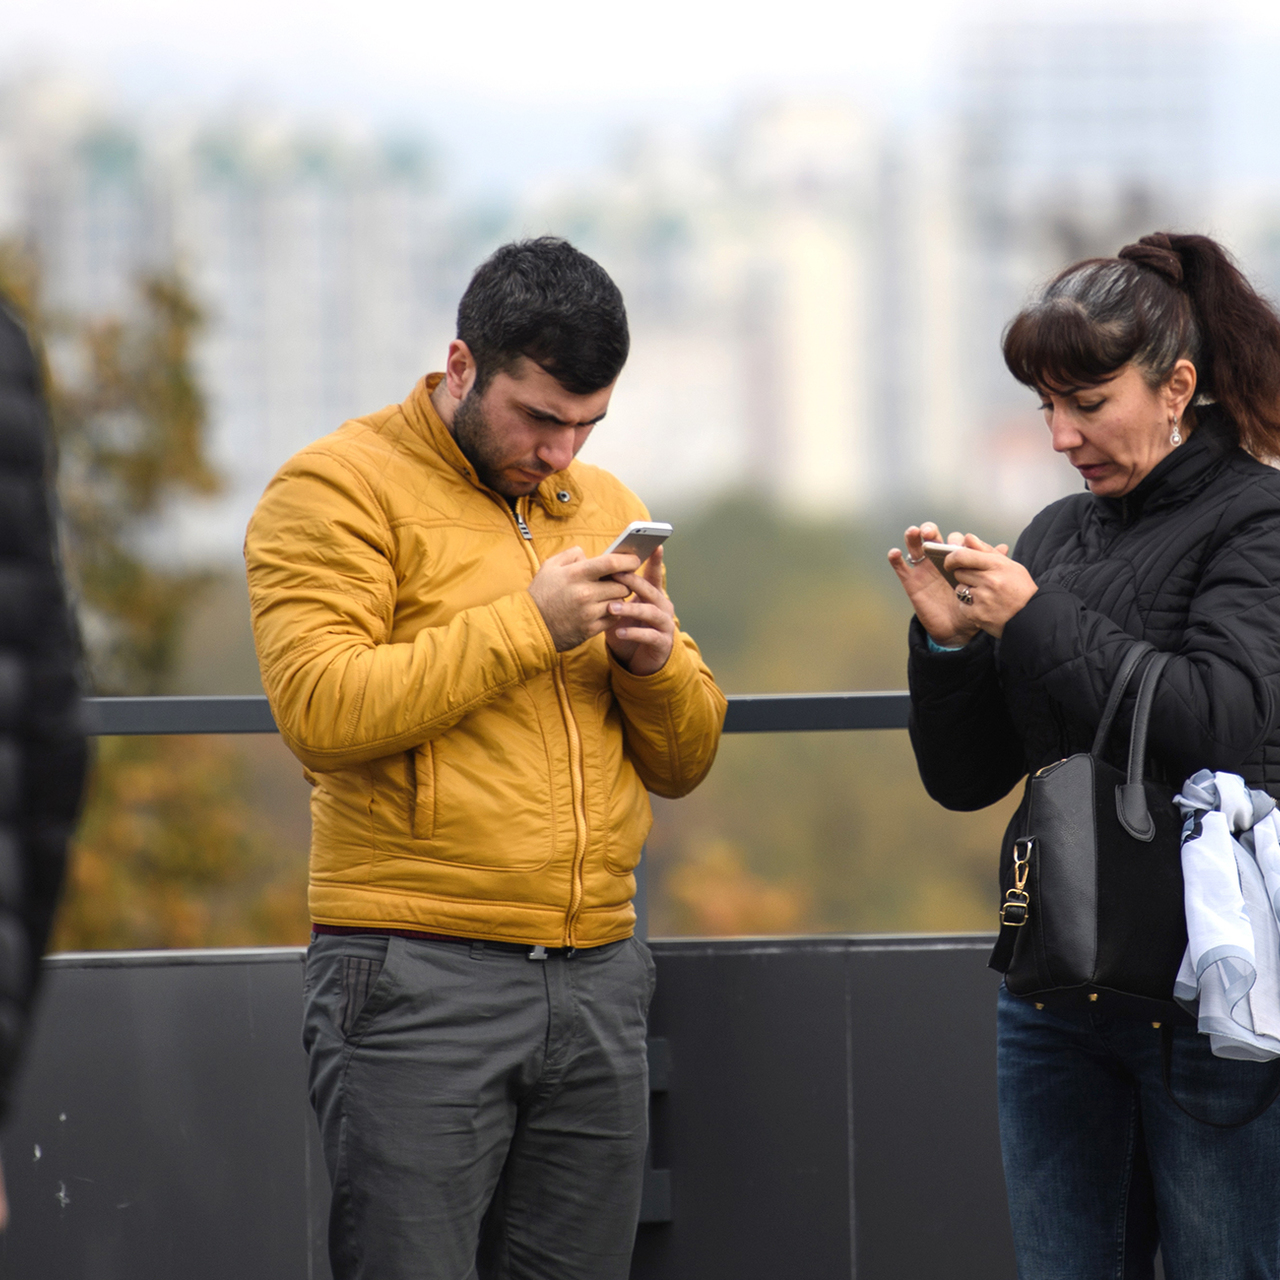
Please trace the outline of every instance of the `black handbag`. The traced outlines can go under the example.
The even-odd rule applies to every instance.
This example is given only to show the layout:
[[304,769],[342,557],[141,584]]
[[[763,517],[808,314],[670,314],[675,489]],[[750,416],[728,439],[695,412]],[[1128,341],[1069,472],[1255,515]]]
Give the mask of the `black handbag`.
[[[1042,768],[1028,779],[1021,830],[1013,845],[1012,883],[1006,885],[999,936],[989,964],[1003,973],[1009,992],[1043,1003],[1055,1000],[1102,1001],[1154,1019],[1190,1020],[1173,1001],[1173,984],[1187,943],[1180,847],[1182,819],[1172,802],[1172,789],[1145,780],[1146,741],[1156,685],[1170,656],[1139,640],[1126,653],[1106,703],[1092,748]],[[1142,675],[1133,712],[1126,774],[1101,758],[1126,689],[1141,666]]]

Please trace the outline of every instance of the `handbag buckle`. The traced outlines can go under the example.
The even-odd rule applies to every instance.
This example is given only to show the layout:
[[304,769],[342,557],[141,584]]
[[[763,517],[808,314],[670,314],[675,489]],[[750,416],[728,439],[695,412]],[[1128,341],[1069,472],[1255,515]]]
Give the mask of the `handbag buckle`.
[[1013,927],[1021,927],[1026,924],[1029,914],[1029,895],[1019,889],[1010,889],[1006,894],[1006,900],[1002,905],[1000,913],[1001,924]]
[[1026,924],[1029,917],[1030,895],[1026,890],[1031,852],[1035,837],[1025,837],[1015,840],[1013,850],[1014,886],[1007,891],[1000,912],[1000,924],[1012,927],[1021,927]]

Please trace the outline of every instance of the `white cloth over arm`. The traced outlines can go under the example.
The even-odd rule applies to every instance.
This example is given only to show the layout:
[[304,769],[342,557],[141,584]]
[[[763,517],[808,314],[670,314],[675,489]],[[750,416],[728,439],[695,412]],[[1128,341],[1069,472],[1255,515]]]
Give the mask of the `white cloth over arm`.
[[1219,1057],[1266,1061],[1280,1056],[1280,814],[1272,797],[1249,789],[1239,775],[1202,770],[1187,781],[1175,801],[1185,818],[1181,849],[1188,944],[1174,987],[1174,997],[1198,1018],[1199,1031],[1209,1035],[1212,1051]]

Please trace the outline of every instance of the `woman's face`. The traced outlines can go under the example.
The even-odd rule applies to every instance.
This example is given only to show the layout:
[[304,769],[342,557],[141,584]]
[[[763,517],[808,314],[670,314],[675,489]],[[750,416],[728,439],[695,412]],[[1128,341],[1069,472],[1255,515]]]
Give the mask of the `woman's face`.
[[1190,431],[1182,418],[1195,390],[1196,372],[1190,361],[1179,359],[1165,384],[1152,389],[1137,365],[1126,364],[1108,381],[1069,392],[1044,391],[1041,406],[1052,435],[1053,449],[1065,456],[1083,477],[1090,491],[1098,496],[1119,497],[1131,491],[1175,447],[1170,440],[1176,422],[1184,439]]

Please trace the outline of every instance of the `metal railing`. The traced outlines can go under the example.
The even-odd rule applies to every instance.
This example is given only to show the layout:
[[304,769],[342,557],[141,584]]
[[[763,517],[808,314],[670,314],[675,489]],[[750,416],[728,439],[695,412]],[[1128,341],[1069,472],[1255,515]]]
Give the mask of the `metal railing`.
[[[95,697],[86,700],[87,731],[95,735],[143,735],[275,733],[277,729],[265,696],[236,696]],[[904,691],[730,695],[724,733],[737,733],[898,729],[907,727],[909,695]]]
[[[97,697],[85,699],[86,727],[94,735],[268,734],[278,732],[266,696],[191,696]],[[803,694],[730,695],[724,728],[725,733],[745,733],[897,729],[906,728],[910,696],[904,691]],[[670,1172],[646,1164],[641,1223],[660,1223],[672,1220]],[[670,1055],[667,1041],[660,1037],[649,1041],[652,1092],[666,1092]],[[646,866],[643,859],[636,870],[637,936],[648,937],[648,903]]]
[[[268,734],[278,732],[265,695],[248,696],[190,696],[96,697],[85,699],[87,730],[94,735]],[[748,733],[901,729],[907,727],[909,696],[906,691],[729,695],[724,733]],[[648,938],[647,870],[643,860],[636,871],[637,936]]]

